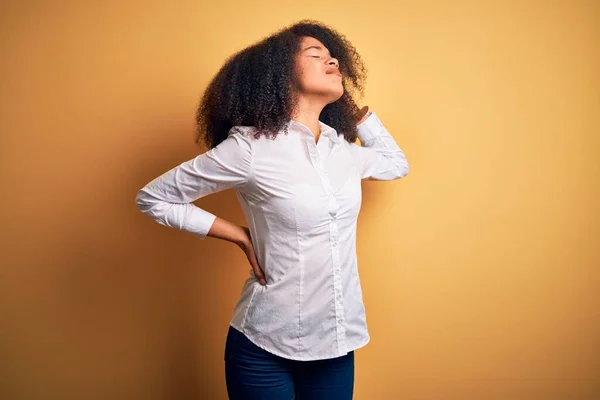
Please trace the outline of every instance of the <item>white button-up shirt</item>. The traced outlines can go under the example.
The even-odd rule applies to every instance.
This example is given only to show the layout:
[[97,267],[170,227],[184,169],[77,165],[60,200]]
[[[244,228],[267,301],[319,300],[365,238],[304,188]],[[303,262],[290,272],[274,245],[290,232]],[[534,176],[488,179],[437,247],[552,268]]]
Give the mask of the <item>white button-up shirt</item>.
[[333,128],[320,122],[321,133],[317,143],[309,127],[294,120],[289,120],[287,136],[282,130],[274,140],[265,137],[253,138],[254,126],[237,126],[232,128],[227,138],[214,148],[179,165],[153,180],[138,192],[136,202],[139,209],[162,225],[185,230],[204,238],[217,216],[190,203],[209,194],[234,187],[248,224],[257,259],[265,274],[268,285],[261,285],[250,268],[250,275],[244,283],[230,325],[242,332],[256,345],[273,354],[293,360],[317,360],[342,356],[367,344],[370,339],[368,331],[356,256],[356,225],[361,203],[361,179],[392,180],[407,176],[409,168],[405,155],[375,113],[371,113],[357,128],[362,146],[349,142]]

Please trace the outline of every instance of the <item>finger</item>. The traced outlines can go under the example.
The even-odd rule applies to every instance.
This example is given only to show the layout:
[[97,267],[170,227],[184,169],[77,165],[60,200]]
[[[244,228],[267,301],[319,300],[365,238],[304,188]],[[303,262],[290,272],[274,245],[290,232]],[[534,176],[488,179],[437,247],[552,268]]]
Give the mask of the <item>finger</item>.
[[262,285],[266,285],[266,278],[264,273],[259,265],[254,252],[252,250],[249,255],[250,263],[254,271],[254,273],[257,278]]
[[357,113],[356,120],[357,123],[361,122],[361,121],[367,113],[369,109],[369,107],[368,105],[364,105]]
[[261,285],[266,285],[266,279],[261,269],[257,266],[253,266],[254,273],[257,279]]

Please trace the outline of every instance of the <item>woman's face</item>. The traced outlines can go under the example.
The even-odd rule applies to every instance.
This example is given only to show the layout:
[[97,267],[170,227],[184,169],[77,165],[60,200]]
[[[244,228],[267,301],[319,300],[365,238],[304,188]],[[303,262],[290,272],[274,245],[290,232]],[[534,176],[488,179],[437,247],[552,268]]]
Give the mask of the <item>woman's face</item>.
[[337,100],[343,95],[344,91],[341,74],[339,70],[338,60],[331,57],[329,51],[322,42],[312,37],[304,36],[302,38],[299,52],[296,56],[295,64],[296,72],[296,87],[300,95],[316,98],[323,100],[328,104]]

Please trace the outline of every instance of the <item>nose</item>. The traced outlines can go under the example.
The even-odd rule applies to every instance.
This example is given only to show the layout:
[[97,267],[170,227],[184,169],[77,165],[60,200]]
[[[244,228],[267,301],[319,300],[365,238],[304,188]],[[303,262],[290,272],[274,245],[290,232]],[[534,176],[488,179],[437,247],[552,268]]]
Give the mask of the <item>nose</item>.
[[339,64],[337,60],[338,59],[332,58],[328,61],[329,66],[330,65],[335,65],[338,70],[339,68]]

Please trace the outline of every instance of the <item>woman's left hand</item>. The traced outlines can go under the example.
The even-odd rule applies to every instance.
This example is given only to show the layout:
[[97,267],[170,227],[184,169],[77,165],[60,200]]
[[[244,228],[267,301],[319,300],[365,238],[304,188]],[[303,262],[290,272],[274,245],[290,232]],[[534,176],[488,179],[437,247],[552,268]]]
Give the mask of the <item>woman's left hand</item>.
[[364,106],[358,111],[357,116],[357,120],[356,125],[358,125],[366,120],[368,111],[369,111],[369,107],[368,106]]

